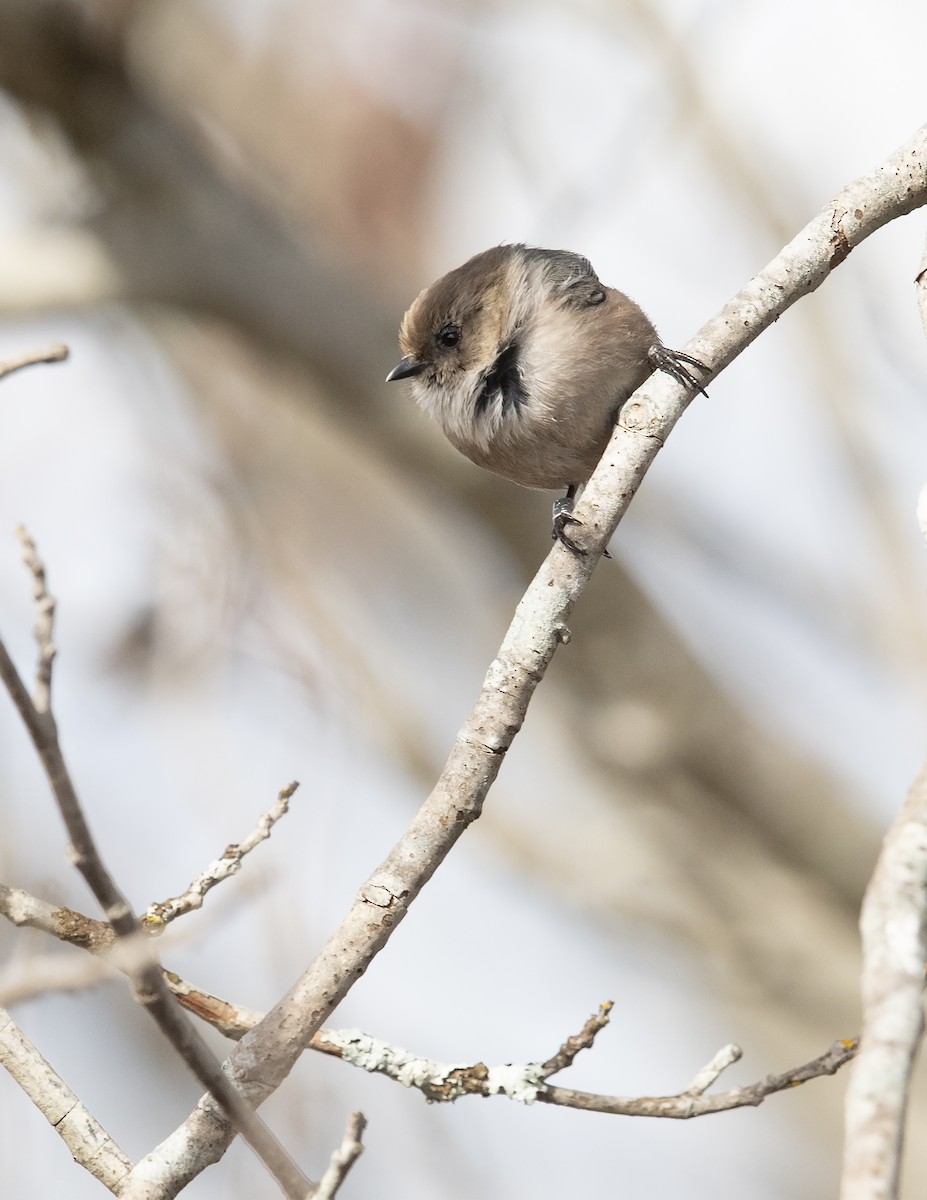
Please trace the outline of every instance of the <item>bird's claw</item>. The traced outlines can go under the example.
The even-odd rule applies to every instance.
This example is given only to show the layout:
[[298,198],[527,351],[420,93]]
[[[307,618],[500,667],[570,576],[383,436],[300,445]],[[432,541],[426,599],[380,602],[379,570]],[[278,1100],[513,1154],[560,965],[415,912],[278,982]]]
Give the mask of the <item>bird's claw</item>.
[[[567,534],[566,529],[567,525],[583,525],[582,521],[572,515],[574,496],[566,496],[553,501],[553,514],[552,539],[559,542],[578,557],[583,558],[588,554],[587,550],[580,546]],[[603,552],[603,557],[612,558],[606,548]]]
[[579,545],[563,531],[554,531],[553,538],[579,558],[583,558],[587,556],[587,551]]
[[572,515],[572,501],[560,500],[554,501],[553,510],[552,539],[558,541],[577,556],[583,558],[587,552],[581,547],[567,534],[566,529],[568,525],[582,525],[581,521]]
[[685,387],[694,389],[707,397],[708,393],[697,378],[687,368],[687,364],[707,374],[711,374],[711,369],[701,361],[682,352],[669,349],[658,342],[648,350],[648,360],[653,369],[665,372]]

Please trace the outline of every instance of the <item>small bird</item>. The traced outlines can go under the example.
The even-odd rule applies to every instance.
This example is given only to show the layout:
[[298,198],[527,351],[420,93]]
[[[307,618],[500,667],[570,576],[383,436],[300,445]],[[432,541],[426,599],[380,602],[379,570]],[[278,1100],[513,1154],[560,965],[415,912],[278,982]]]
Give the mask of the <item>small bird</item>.
[[588,259],[568,251],[506,243],[479,253],[420,293],[403,318],[399,337],[403,358],[389,373],[386,382],[410,378],[415,399],[441,426],[449,441],[471,461],[523,486],[540,489],[567,488],[566,495],[554,502],[552,535],[577,554],[585,553],[567,533],[567,526],[578,523],[571,513],[578,490],[589,478],[605,450],[622,404],[655,369],[664,370],[688,388],[705,391],[687,367],[710,371],[701,361],[663,346],[651,321],[636,303],[621,292],[602,285]]

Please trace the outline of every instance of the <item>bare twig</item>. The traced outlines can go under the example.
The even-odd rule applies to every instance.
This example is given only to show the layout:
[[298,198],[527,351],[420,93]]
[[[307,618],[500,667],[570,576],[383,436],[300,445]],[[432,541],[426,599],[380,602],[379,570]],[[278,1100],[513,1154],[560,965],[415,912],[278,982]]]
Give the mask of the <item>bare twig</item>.
[[[578,1034],[569,1036],[556,1053],[542,1063],[510,1064],[488,1068],[482,1061],[469,1064],[447,1064],[428,1059],[354,1029],[342,1030],[321,1029],[314,1034],[308,1047],[421,1091],[429,1102],[452,1102],[466,1095],[503,1096],[528,1105],[536,1101],[614,1115],[683,1119],[759,1104],[769,1095],[837,1071],[857,1054],[857,1039],[837,1041],[824,1055],[780,1074],[768,1076],[754,1084],[707,1096],[705,1092],[728,1067],[742,1058],[740,1047],[730,1044],[722,1048],[678,1095],[665,1097],[628,1097],[584,1092],[551,1085],[548,1079],[571,1065],[580,1051],[592,1048],[597,1035],[609,1022],[613,1002],[607,1001],[586,1022]],[[240,1039],[263,1019],[262,1014],[216,997],[167,971],[168,986],[185,1007],[231,1039]],[[5,891],[17,900],[0,906],[0,911],[26,911],[33,917],[27,922],[55,933],[61,922],[30,897],[27,905],[18,889],[0,889],[0,902]],[[34,919],[36,904],[42,919]]]
[[[569,1036],[556,1053],[542,1063],[488,1067],[483,1063],[447,1064],[428,1059],[354,1029],[342,1030],[320,1029],[312,1037],[308,1047],[417,1089],[431,1102],[450,1102],[467,1095],[504,1095],[523,1103],[543,1102],[619,1115],[682,1118],[758,1104],[767,1096],[825,1074],[832,1074],[856,1055],[858,1042],[854,1039],[838,1041],[823,1055],[803,1065],[744,1088],[704,1097],[706,1091],[728,1067],[740,1059],[743,1052],[735,1045],[724,1046],[677,1097],[622,1097],[581,1092],[549,1085],[548,1079],[571,1065],[579,1051],[591,1048],[598,1033],[609,1023],[612,1003],[608,1000],[588,1019],[578,1034]],[[171,972],[165,972],[168,985],[183,1006],[234,1041],[240,1039],[263,1019],[263,1014],[212,995]],[[94,922],[70,911],[54,909],[20,891],[0,886],[0,911],[19,924],[29,924],[81,945],[93,939]]]
[[[833,1074],[856,1054],[857,1041],[837,1041],[826,1053],[807,1063],[778,1075],[768,1076],[754,1084],[707,1096],[704,1091],[741,1055],[738,1047],[726,1046],[695,1077],[688,1087],[672,1097],[625,1097],[577,1091],[549,1084],[547,1079],[562,1068],[559,1054],[545,1063],[510,1064],[489,1068],[484,1063],[447,1065],[423,1059],[354,1030],[324,1030],[313,1039],[313,1048],[334,1054],[369,1071],[387,1075],[409,1087],[416,1087],[431,1101],[454,1101],[466,1095],[504,1095],[523,1104],[539,1102],[615,1115],[684,1119],[761,1103],[769,1095],[825,1075]],[[569,1040],[578,1050],[592,1045],[585,1031],[601,1029],[600,1014],[592,1018],[578,1038]]]
[[543,1063],[542,1069],[546,1078],[567,1068],[572,1064],[575,1058],[582,1050],[591,1048],[597,1035],[609,1022],[613,1005],[613,1001],[605,1001],[600,1006],[599,1011],[588,1019],[579,1034],[568,1037],[556,1053]]
[[[11,696],[30,735],[50,783],[70,838],[69,857],[84,877],[119,939],[131,937],[143,928],[106,867],[95,844],[62,753],[50,700],[50,673],[42,675],[43,640],[46,631],[50,637],[53,606],[45,588],[44,569],[31,540],[25,539],[30,568],[36,581],[40,613],[37,624],[40,654],[40,676],[43,682],[36,693],[46,704],[41,710],[31,699],[4,644],[0,639],[0,678]],[[201,1036],[173,998],[157,961],[132,971],[133,991],[197,1079],[209,1092],[273,1174],[288,1197],[300,1200],[314,1193],[315,1185],[307,1179],[256,1113],[249,1100],[225,1074]]]
[[36,612],[36,622],[34,634],[39,653],[33,697],[34,706],[39,713],[46,713],[50,710],[52,672],[56,649],[53,642],[54,628],[55,600],[48,592],[44,565],[39,556],[34,542],[25,528],[19,525],[16,532],[23,549],[23,560],[33,576],[33,596]]
[[111,947],[115,939],[114,931],[110,925],[65,907],[53,905],[20,889],[0,884],[0,913],[16,926],[36,928],[64,942],[81,947],[94,954],[104,951]]
[[[734,1044],[725,1045],[678,1095],[667,1097],[627,1097],[581,1092],[548,1084],[549,1078],[570,1066],[580,1051],[591,1048],[598,1033],[608,1024],[613,1002],[604,1002],[579,1033],[568,1037],[556,1054],[542,1063],[508,1064],[488,1068],[485,1063],[447,1064],[428,1059],[355,1029],[337,1030],[322,1028],[311,1039],[310,1048],[421,1091],[429,1102],[452,1102],[468,1095],[489,1096],[502,1095],[526,1105],[536,1101],[616,1115],[685,1118],[759,1104],[769,1095],[835,1072],[857,1055],[858,1039],[837,1040],[823,1055],[780,1074],[768,1076],[754,1084],[705,1097],[704,1093],[728,1067],[740,1060],[743,1052]],[[184,1005],[225,1034],[237,1039],[261,1019],[261,1014],[229,1004],[172,975],[170,984]]]
[[[539,1101],[589,1111],[618,1115],[686,1119],[747,1106],[758,1106],[771,1094],[793,1088],[812,1079],[833,1074],[854,1057],[859,1043],[855,1039],[836,1041],[825,1054],[798,1067],[777,1075],[769,1075],[755,1084],[705,1096],[691,1087],[676,1095],[665,1097],[631,1097],[607,1096],[552,1086],[543,1089],[537,1097]],[[716,1068],[719,1059],[730,1053],[726,1046],[704,1071]],[[701,1071],[693,1083],[701,1082]]]
[[363,1152],[362,1136],[367,1122],[362,1113],[354,1112],[349,1116],[341,1145],[333,1152],[330,1162],[319,1183],[317,1200],[332,1200],[353,1165]]
[[5,361],[0,361],[0,379],[21,369],[34,365],[55,363],[67,360],[70,351],[66,345],[58,343],[39,351],[29,352]]
[[720,1049],[711,1061],[699,1071],[684,1091],[684,1095],[702,1095],[719,1077],[729,1066],[741,1059],[743,1052],[736,1044],[729,1044]]
[[68,1147],[75,1160],[113,1192],[131,1168],[133,1164],[17,1025],[8,1012],[0,1008],[0,1063],[40,1110]]
[[233,1003],[206,992],[172,972],[166,971],[166,978],[171,991],[185,1008],[209,1024],[231,1040],[237,1041],[263,1018],[264,1014]]
[[927,762],[911,787],[900,814],[887,834],[863,902],[860,921],[863,955],[862,987],[863,1019],[861,1047],[846,1096],[846,1130],[841,1200],[890,1200],[897,1195],[911,1072],[924,1031],[923,989],[927,942]]
[[[521,727],[533,692],[568,633],[566,622],[605,547],[657,453],[689,402],[689,394],[666,376],[652,376],[623,407],[614,434],[575,511],[586,554],[581,558],[555,546],[524,595],[475,705],[462,728],[438,783],[390,854],[365,883],[347,915],[305,973],[259,1025],[232,1050],[226,1068],[238,1079],[254,1081],[269,1092],[277,1088],[328,1016],[370,964],[466,828],[477,818],[506,752]],[[844,188],[787,246],[682,349],[719,372],[796,301],[817,288],[857,245],[886,223],[927,203],[927,126],[923,127],[881,166]],[[201,1105],[150,1159],[179,1154],[203,1168],[222,1155],[230,1137],[216,1112]]]
[[142,923],[153,933],[160,933],[174,919],[201,907],[206,893],[224,880],[234,875],[240,870],[244,857],[263,841],[269,838],[273,825],[288,812],[289,801],[299,786],[295,780],[279,791],[276,804],[261,816],[255,829],[242,842],[230,844],[219,859],[211,863],[203,873],[196,877],[181,895],[150,905],[141,916]]
[[526,1104],[533,1104],[544,1081],[542,1066],[538,1063],[508,1064],[491,1067],[482,1062],[467,1064],[449,1064],[425,1058],[357,1030],[326,1030],[313,1037],[312,1046],[372,1073],[382,1074],[408,1087],[418,1089],[429,1102],[452,1102],[466,1095],[492,1096],[503,1095]]
[[918,274],[915,279],[917,301],[925,334],[927,337],[927,247],[926,245]]

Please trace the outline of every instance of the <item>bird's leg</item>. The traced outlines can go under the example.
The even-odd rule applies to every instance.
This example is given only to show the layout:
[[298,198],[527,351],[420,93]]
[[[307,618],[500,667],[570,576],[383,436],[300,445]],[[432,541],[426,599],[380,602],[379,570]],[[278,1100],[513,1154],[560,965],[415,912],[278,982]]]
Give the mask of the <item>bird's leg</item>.
[[552,539],[560,542],[579,557],[585,556],[586,551],[577,545],[566,533],[566,527],[571,524],[581,524],[572,514],[579,485],[570,485],[567,489],[565,496],[554,500],[552,510]]
[[678,351],[672,350],[657,342],[648,352],[648,361],[655,370],[661,370],[668,374],[684,386],[694,389],[707,397],[707,392],[696,377],[687,368],[687,364],[710,375],[710,368],[699,360]]

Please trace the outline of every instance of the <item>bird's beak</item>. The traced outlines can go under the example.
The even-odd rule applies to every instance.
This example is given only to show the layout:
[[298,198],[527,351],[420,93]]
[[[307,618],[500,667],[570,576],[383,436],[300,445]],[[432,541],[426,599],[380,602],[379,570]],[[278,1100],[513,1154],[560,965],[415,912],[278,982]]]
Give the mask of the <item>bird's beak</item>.
[[427,364],[409,357],[405,357],[390,371],[386,378],[386,382],[390,382],[415,376],[423,372],[426,368]]

